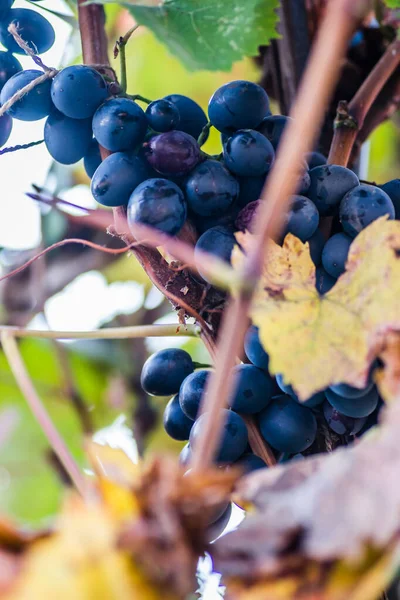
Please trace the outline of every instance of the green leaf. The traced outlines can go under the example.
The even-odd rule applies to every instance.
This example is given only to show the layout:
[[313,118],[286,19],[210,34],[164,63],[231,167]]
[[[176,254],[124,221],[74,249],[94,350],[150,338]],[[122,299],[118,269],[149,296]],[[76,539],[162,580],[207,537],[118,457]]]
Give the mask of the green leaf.
[[205,0],[165,0],[160,7],[138,6],[125,0],[122,4],[128,8],[138,23],[146,26],[154,32],[159,40],[166,44],[170,51],[178,56],[185,65],[192,70],[200,69],[229,71],[233,63],[246,56],[254,56],[258,54],[258,45],[268,44],[271,39],[278,37],[276,29],[278,18],[276,11],[279,4],[278,0]]
[[393,9],[400,8],[400,0],[385,0],[385,5],[386,3],[387,7]]

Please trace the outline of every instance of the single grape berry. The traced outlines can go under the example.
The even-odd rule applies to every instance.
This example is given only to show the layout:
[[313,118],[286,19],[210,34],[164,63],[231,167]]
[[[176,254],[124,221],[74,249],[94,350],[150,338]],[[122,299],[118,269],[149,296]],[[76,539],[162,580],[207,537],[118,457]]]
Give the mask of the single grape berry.
[[325,390],[325,397],[334,409],[346,416],[356,418],[361,418],[366,417],[374,411],[378,405],[379,397],[376,387],[374,386],[363,396],[355,398],[346,398],[338,395],[330,389]]
[[44,138],[47,149],[51,157],[58,162],[62,164],[73,164],[79,161],[89,149],[92,138],[91,119],[81,120],[70,119],[58,111],[52,111],[45,123],[44,132]]
[[276,382],[280,389],[283,393],[292,396],[290,397],[294,397],[297,395],[296,394],[291,385],[286,383],[285,382],[282,374],[277,374],[276,377]]
[[359,184],[358,178],[353,171],[344,167],[335,165],[326,165],[312,168],[310,172],[311,183],[307,195],[314,202],[321,216],[333,215],[336,209],[345,195]]
[[201,266],[201,259],[199,255],[200,252],[207,252],[217,257],[225,262],[230,263],[231,255],[236,241],[231,229],[221,226],[217,226],[209,229],[201,235],[196,244],[194,253],[195,255],[195,260],[200,274],[206,282],[208,281],[206,272]]
[[[394,179],[380,186],[379,186],[391,199],[395,209],[395,218],[400,220],[400,179]],[[0,72],[0,82],[1,80],[1,70]]]
[[[26,121],[33,121],[41,119],[49,115],[52,108],[51,96],[50,95],[51,81],[47,80],[36,86],[8,109],[7,113],[15,119]],[[17,92],[44,74],[40,70],[28,69],[17,73],[8,80],[3,87],[0,94],[0,104],[3,105]]]
[[91,190],[93,196],[97,202],[105,206],[114,207],[122,205],[126,206],[132,193],[136,187],[148,178],[148,172],[147,165],[139,157],[126,153],[114,153],[107,157],[99,166],[94,173],[91,184]]
[[186,96],[178,94],[173,94],[165,97],[164,99],[170,102],[178,109],[179,115],[179,130],[184,132],[190,135],[197,140],[206,124],[207,124],[207,118],[202,108],[192,99]]
[[22,71],[22,67],[19,61],[9,52],[0,51],[0,93],[4,86],[7,81],[15,74]]
[[3,114],[5,115],[0,116],[0,147],[4,146],[4,145],[8,140],[10,136],[12,129],[13,122],[12,119],[8,114]]
[[184,414],[189,418],[193,420],[197,418],[200,404],[204,395],[206,386],[210,372],[209,370],[196,370],[185,378],[180,388],[179,397],[180,406]]
[[13,23],[17,26],[19,34],[22,38],[35,52],[35,54],[41,54],[47,51],[53,46],[55,39],[55,32],[48,20],[39,13],[33,10],[22,8],[16,8],[8,11],[0,23],[0,42],[11,52],[17,54],[25,55],[25,51],[19,46],[12,35],[8,30],[9,26]]
[[268,373],[252,365],[246,364],[241,364],[234,367],[235,391],[230,402],[230,406],[234,411],[245,414],[254,414],[259,412],[265,408],[271,400],[274,390],[273,380]]
[[311,152],[306,155],[306,162],[307,160],[309,170],[310,170],[318,166],[326,165],[327,161],[327,159],[322,153],[318,152]]
[[239,214],[240,210],[238,206],[238,202],[236,200],[230,207],[228,211],[220,214],[207,217],[194,214],[192,214],[192,218],[198,232],[201,234],[210,229],[214,227],[221,226],[229,229],[232,231],[237,231],[237,228],[235,226],[235,222]]
[[188,205],[193,212],[202,216],[215,216],[227,211],[237,199],[239,194],[239,183],[233,176],[220,162],[213,160],[206,160],[195,167],[186,180],[184,189]]
[[84,167],[87,174],[89,178],[92,178],[96,170],[102,162],[99,145],[97,141],[93,138],[87,151],[84,157]]
[[[236,461],[246,450],[248,442],[247,428],[242,418],[236,413],[230,410],[222,409],[224,425],[222,431],[215,459],[216,463],[230,463]],[[208,418],[210,418],[210,413],[204,413],[196,420],[190,434],[190,446],[195,449],[199,439],[203,434],[203,430],[206,424]]]
[[179,403],[179,398],[176,394],[168,403],[164,411],[163,420],[164,429],[171,438],[180,441],[184,441],[189,439],[190,432],[193,425],[193,420],[190,419],[183,413]]
[[160,99],[150,103],[147,108],[145,114],[149,125],[155,132],[166,132],[175,129],[179,129],[180,123],[180,116],[178,108],[173,102],[165,99]]
[[302,452],[311,446],[315,440],[317,429],[317,423],[314,415],[311,409],[297,403],[294,399],[287,395],[275,396],[271,402],[259,415],[259,425],[262,436],[272,447],[279,451],[294,454]]
[[332,407],[329,402],[325,401],[323,407],[323,411],[325,419],[330,429],[339,435],[355,436],[359,433],[365,424],[367,419],[366,417],[360,418],[354,418],[345,416]]
[[364,388],[357,388],[347,384],[342,383],[333,385],[328,388],[334,392],[334,393],[347,399],[352,399],[359,398],[366,395],[374,386],[373,381],[369,381]]
[[252,364],[260,369],[267,371],[269,364],[269,357],[267,353],[264,349],[260,341],[258,328],[252,325],[247,331],[244,341],[244,346],[245,354]]
[[307,241],[309,245],[310,255],[313,262],[315,266],[319,266],[321,263],[323,249],[325,245],[325,238],[321,230],[318,227],[315,232]]
[[238,216],[235,222],[236,230],[243,231],[249,231],[253,233],[254,229],[254,225],[257,217],[257,213],[261,203],[261,200],[258,200],[251,202],[247,205],[240,211]]
[[352,241],[354,240],[344,233],[336,233],[325,244],[322,254],[322,264],[324,268],[332,277],[337,278],[345,271],[345,266]]
[[274,151],[272,145],[262,134],[257,131],[248,129],[238,131],[231,136],[225,145],[223,154],[225,163],[230,171],[240,176],[260,176],[269,172],[274,160]]
[[160,174],[170,177],[187,175],[200,161],[200,149],[195,139],[191,136],[181,131],[170,131],[153,137],[143,145],[144,155],[151,166]]
[[266,175],[264,174],[259,176],[253,177],[243,177],[237,176],[240,188],[238,202],[240,208],[243,208],[252,202],[259,200],[261,197],[262,191],[265,184],[266,179]]
[[315,278],[316,276],[316,288],[320,295],[323,295],[329,292],[336,283],[336,279],[330,276],[321,265],[316,268]]
[[262,469],[267,468],[267,464],[258,456],[252,453],[244,453],[233,465],[242,469],[245,474],[249,474],[255,471]]
[[91,67],[83,65],[76,65],[67,67],[60,71],[53,80],[51,88],[51,94],[52,100],[57,109],[68,117],[76,119],[83,119],[92,117],[97,109],[106,99],[108,95],[107,85],[101,74]]
[[394,206],[389,196],[384,191],[377,187],[367,184],[363,184],[356,187],[346,194],[340,205],[339,217],[344,230],[350,237],[354,238],[361,231],[375,220],[387,214],[390,220],[395,218],[395,211]]
[[218,88],[210,100],[208,108],[209,118],[211,122],[220,132],[229,134],[241,129],[254,129],[259,126],[263,119],[270,114],[269,100],[267,94],[263,88],[257,84],[249,81],[238,80],[226,84]]
[[143,367],[141,374],[141,383],[142,387],[148,394],[158,396],[164,396],[178,393],[183,380],[195,369],[190,355],[185,351],[181,349],[172,348],[158,351],[147,359]]
[[127,212],[128,224],[133,234],[135,230],[135,225],[144,225],[155,228],[165,233],[172,235],[176,235],[181,229],[186,221],[187,213],[186,203],[182,190],[174,183],[166,179],[159,178],[149,179],[138,185],[131,195],[128,204]]
[[209,543],[213,542],[215,540],[222,535],[231,519],[232,511],[232,503],[229,504],[223,514],[219,518],[218,520],[211,524],[209,526],[206,531],[206,536]]
[[265,136],[271,143],[275,151],[277,150],[279,143],[285,128],[288,123],[292,120],[290,117],[279,115],[273,115],[265,118],[257,128],[257,130]]
[[147,121],[144,111],[133,101],[127,98],[113,98],[98,107],[93,117],[93,134],[100,145],[112,152],[132,150],[139,144],[143,142],[147,129]]
[[317,229],[319,224],[319,213],[314,203],[308,197],[296,195],[292,197],[292,201],[290,209],[286,216],[285,235],[290,233],[297,237],[304,242],[308,240],[313,235]]

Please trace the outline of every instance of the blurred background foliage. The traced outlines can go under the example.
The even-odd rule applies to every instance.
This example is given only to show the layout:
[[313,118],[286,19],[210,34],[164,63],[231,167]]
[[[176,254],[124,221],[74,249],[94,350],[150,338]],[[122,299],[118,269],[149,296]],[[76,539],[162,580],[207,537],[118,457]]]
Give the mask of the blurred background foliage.
[[[60,344],[32,339],[21,342],[23,355],[36,386],[57,427],[78,461],[84,466],[83,441],[86,427],[74,405],[77,401],[85,406],[92,430],[98,432],[97,439],[121,446],[133,456],[138,449],[146,456],[156,451],[178,453],[184,445],[172,440],[164,432],[161,421],[163,409],[168,399],[150,398],[143,395],[139,381],[142,364],[151,351],[172,345],[180,345],[191,353],[194,360],[207,364],[210,360],[200,340],[179,338],[162,340],[92,341]],[[1,287],[1,313],[3,322],[39,328],[62,328],[64,311],[71,311],[70,328],[74,330],[73,316],[98,304],[101,300],[90,287],[80,287],[72,302],[67,290],[64,304],[57,304],[58,319],[52,321],[51,298],[61,293],[67,284],[86,273],[102,272],[105,288],[117,284],[114,311],[104,310],[104,316],[98,319],[97,326],[147,324],[155,321],[176,322],[167,302],[153,289],[141,267],[131,255],[117,259],[93,254],[87,249],[77,251],[61,249],[43,262],[41,267],[59,273],[68,268],[65,277],[56,285],[52,276],[53,291],[44,298],[38,291],[43,272],[35,268]],[[0,351],[0,511],[27,524],[41,525],[56,513],[61,497],[63,475],[51,454],[49,445],[18,390],[4,356]],[[186,94],[193,98],[206,110],[209,98],[217,87],[228,81],[242,78],[257,81],[260,75],[254,61],[249,58],[236,64],[230,73],[189,72],[146,28],[138,28],[127,46],[129,91],[153,99],[172,93]],[[387,122],[372,135],[370,152],[369,179],[379,183],[398,177],[399,151],[399,134],[393,122]],[[57,194],[70,190],[74,192],[70,199],[80,205],[90,184],[81,164],[73,168],[53,166],[46,181],[46,188]],[[106,243],[106,233],[100,239],[71,225],[66,216],[44,210],[42,216],[42,244],[47,245],[72,234]],[[133,25],[131,16],[117,5],[106,5],[107,28],[111,56],[115,41]],[[36,252],[38,247],[22,253],[3,248],[1,255],[2,268],[17,266]],[[221,150],[219,135],[214,129],[204,149],[212,154]],[[75,33],[71,38],[68,62],[79,62],[79,41]],[[16,166],[23,164],[24,154],[15,154]],[[136,281],[137,288],[121,286]],[[111,61],[118,74],[118,61]],[[137,294],[136,300],[128,297]]]

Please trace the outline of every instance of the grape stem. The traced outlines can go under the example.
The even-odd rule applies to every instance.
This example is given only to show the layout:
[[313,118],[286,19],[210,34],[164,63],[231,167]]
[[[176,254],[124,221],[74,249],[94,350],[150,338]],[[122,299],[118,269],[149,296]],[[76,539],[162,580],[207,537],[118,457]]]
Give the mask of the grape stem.
[[13,335],[9,332],[3,331],[1,335],[1,341],[3,349],[16,381],[34,415],[41,427],[55,453],[68,474],[75,487],[84,498],[88,497],[89,488],[79,468],[53,423],[34,387],[33,383],[28,373],[17,344]]
[[348,163],[355,143],[358,135],[371,108],[377,97],[388,80],[400,64],[400,40],[396,40],[390,44],[385,52],[357,92],[349,104],[343,101],[339,103],[335,125],[335,130],[327,163],[340,165],[346,167]]
[[[336,0],[328,5],[295,102],[291,111],[293,119],[285,129],[274,166],[262,193],[262,201],[256,220],[256,230],[253,247],[244,260],[241,276],[247,280],[247,288],[233,298],[225,312],[220,329],[215,362],[215,369],[208,382],[208,390],[201,407],[201,412],[208,414],[202,434],[193,450],[192,473],[206,469],[212,464],[224,424],[224,412],[220,409],[227,405],[234,388],[232,369],[240,352],[247,327],[247,318],[255,290],[261,275],[265,257],[265,246],[268,238],[273,238],[281,229],[285,211],[296,188],[296,175],[299,171],[303,157],[312,149],[327,106],[340,73],[341,64],[346,52],[348,43],[361,12],[366,11],[369,3],[365,0]],[[268,461],[269,466],[275,462],[271,456]]]
[[126,56],[126,51],[125,49],[128,42],[133,33],[138,29],[139,25],[135,25],[123,36],[120,37],[116,42],[114,48],[114,58],[117,58],[119,55],[120,63],[120,86],[123,93],[125,94],[127,90],[127,79]]
[[40,330],[28,329],[11,326],[0,326],[0,332],[10,334],[14,337],[34,338],[64,340],[91,339],[126,339],[156,337],[200,337],[201,330],[199,326],[191,324],[179,325],[180,324],[156,325],[134,326],[107,328],[89,331],[70,331],[48,330]]

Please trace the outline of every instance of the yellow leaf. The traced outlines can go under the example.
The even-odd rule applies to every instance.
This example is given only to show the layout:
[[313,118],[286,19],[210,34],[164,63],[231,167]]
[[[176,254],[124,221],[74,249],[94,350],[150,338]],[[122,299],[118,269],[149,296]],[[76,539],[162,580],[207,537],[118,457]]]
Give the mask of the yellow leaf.
[[[400,312],[399,308],[400,286],[400,221],[389,221],[383,216],[360,233],[351,246],[345,272],[329,293],[320,297],[315,288],[315,268],[311,260],[308,246],[290,234],[286,237],[282,248],[270,240],[266,250],[263,272],[252,304],[251,315],[253,322],[259,328],[261,342],[270,356],[270,369],[273,374],[281,373],[285,381],[293,386],[300,399],[306,399],[316,392],[336,383],[344,382],[357,387],[363,387],[366,383],[370,364],[379,353],[388,332],[400,330]],[[253,237],[250,233],[238,234],[238,241],[246,253],[253,242]],[[234,268],[240,268],[244,255],[236,247],[233,258]]]

